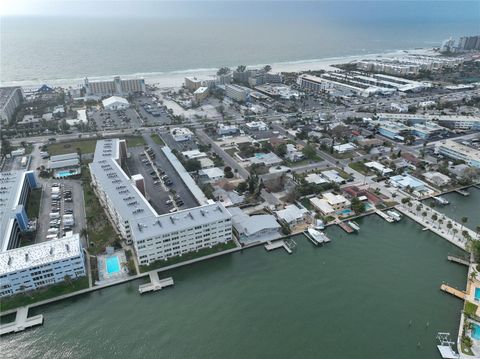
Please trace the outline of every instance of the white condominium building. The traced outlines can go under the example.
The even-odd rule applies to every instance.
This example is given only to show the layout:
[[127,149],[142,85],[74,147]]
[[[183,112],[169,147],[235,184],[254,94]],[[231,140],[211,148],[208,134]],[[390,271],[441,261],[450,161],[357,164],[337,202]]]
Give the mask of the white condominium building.
[[436,152],[447,157],[455,159],[464,161],[467,165],[473,167],[480,168],[480,150],[472,148],[456,142],[452,140],[447,140],[441,142],[436,145]]
[[98,140],[93,162],[90,165],[92,180],[96,187],[99,199],[107,211],[117,229],[127,241],[133,245],[140,264],[147,265],[159,260],[163,260],[203,248],[230,241],[232,237],[231,215],[222,204],[207,200],[201,191],[178,160],[173,159],[174,155],[165,146],[163,152],[199,203],[198,207],[182,210],[174,213],[158,214],[135,185],[133,181],[127,176],[121,167],[122,158],[126,157],[126,142],[118,139]]
[[0,122],[10,123],[16,110],[23,100],[23,95],[20,87],[0,87]]
[[225,85],[225,90],[226,96],[230,98],[239,102],[246,102],[248,99],[250,90],[247,88],[238,85],[232,84],[228,84],[230,85]]
[[0,253],[0,297],[4,297],[26,291],[29,291],[64,281],[66,276],[75,279],[86,275],[83,252],[78,233],[68,237],[54,240],[14,249]]
[[106,95],[125,95],[142,92],[146,92],[146,88],[144,79],[136,79],[122,80],[119,76],[115,76],[113,81],[99,81],[91,82],[85,77],[85,84],[86,94],[89,95],[105,96]]

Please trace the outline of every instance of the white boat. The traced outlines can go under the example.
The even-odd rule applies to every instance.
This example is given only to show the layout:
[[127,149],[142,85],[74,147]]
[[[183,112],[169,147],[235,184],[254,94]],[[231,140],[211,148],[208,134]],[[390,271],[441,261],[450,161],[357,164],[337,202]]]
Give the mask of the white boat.
[[387,210],[387,214],[397,222],[401,220],[402,216],[397,212],[392,210],[389,210],[388,212]]
[[354,230],[358,232],[360,229],[360,227],[356,222],[352,221],[348,221],[347,224]]
[[440,196],[435,196],[437,197],[433,197],[437,202],[443,205],[448,205],[449,203],[449,201],[444,198]]
[[308,230],[307,231],[312,240],[318,244],[326,243],[330,242],[330,240],[324,233],[312,228],[308,228]]

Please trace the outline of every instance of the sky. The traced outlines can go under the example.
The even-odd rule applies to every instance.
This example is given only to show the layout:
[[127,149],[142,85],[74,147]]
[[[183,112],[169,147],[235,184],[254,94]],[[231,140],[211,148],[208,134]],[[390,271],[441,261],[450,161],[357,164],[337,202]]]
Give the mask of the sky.
[[[127,16],[151,16],[164,17],[177,16],[180,14],[184,16],[193,16],[207,11],[204,6],[206,1],[212,4],[216,2],[209,0],[172,1],[156,0],[62,0],[0,0],[0,16],[88,16],[92,17]],[[417,4],[422,3],[426,4],[427,2],[433,6],[442,6],[443,0],[418,0],[414,1],[406,0],[377,0],[373,1],[353,0],[356,2],[363,2],[371,5],[379,2],[396,3],[400,1],[403,3],[410,3],[413,7]],[[219,3],[219,11],[226,8],[248,8],[248,1],[222,0],[217,2]],[[284,5],[288,2],[284,0],[255,1],[257,4],[264,3],[266,7],[273,7],[280,2]],[[302,3],[327,2],[342,4],[352,0],[337,0],[333,1],[321,0],[314,0]],[[480,4],[477,0],[473,0],[470,2]],[[480,5],[479,10],[477,14],[480,20]],[[208,6],[209,12],[213,6]],[[458,1],[459,3],[469,1]]]

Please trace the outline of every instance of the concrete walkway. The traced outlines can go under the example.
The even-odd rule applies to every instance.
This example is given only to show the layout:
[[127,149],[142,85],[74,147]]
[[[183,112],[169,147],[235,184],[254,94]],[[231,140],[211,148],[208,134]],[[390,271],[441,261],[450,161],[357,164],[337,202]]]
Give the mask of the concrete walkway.
[[[411,201],[412,207],[403,204],[395,206],[400,212],[414,220],[426,228],[442,237],[463,250],[466,250],[467,241],[463,237],[462,232],[466,231],[474,241],[476,237],[476,233],[443,214],[434,210],[430,207],[417,201]],[[434,222],[432,219],[433,214],[437,215],[438,219]],[[452,223],[452,229],[447,228],[448,223]],[[417,206],[422,205],[422,208],[417,212]],[[426,212],[426,216],[421,215]],[[454,230],[458,230],[456,234]],[[442,223],[439,223],[441,219]]]

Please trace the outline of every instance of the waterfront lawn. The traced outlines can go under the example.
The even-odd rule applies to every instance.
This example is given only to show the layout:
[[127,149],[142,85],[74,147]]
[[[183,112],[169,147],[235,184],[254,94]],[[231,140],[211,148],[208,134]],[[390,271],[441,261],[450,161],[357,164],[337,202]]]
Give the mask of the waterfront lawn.
[[26,208],[26,211],[28,218],[37,218],[39,214],[40,203],[41,201],[42,189],[36,189],[31,191],[28,197]]
[[118,237],[96,195],[91,185],[90,172],[88,166],[84,166],[82,170],[82,184],[84,195],[85,209],[86,213],[87,229],[89,244],[88,250],[90,253],[95,255],[103,252],[106,246],[113,246]]
[[468,301],[466,301],[465,307],[464,311],[466,316],[467,315],[468,317],[472,317],[476,315],[476,313],[478,306],[475,304]]
[[128,136],[130,137],[125,137],[127,144],[128,147],[131,147],[144,146],[146,145],[145,140],[140,136]]
[[84,277],[79,279],[53,285],[27,293],[20,294],[4,298],[0,302],[0,310],[1,312],[13,309],[22,306],[29,305],[33,303],[49,299],[63,295],[75,292],[79,290],[88,288],[89,284],[88,277]]
[[199,258],[227,250],[235,248],[236,246],[235,242],[232,240],[226,243],[220,243],[216,245],[211,248],[204,248],[199,250],[195,252],[191,252],[184,254],[180,256],[173,257],[166,260],[162,260],[156,261],[147,266],[148,265],[140,265],[140,272],[146,272],[179,263]]
[[155,133],[151,135],[152,140],[157,144],[163,146],[165,146],[165,144],[163,140],[162,140],[158,134]]
[[97,140],[93,139],[84,139],[86,140],[81,140],[66,142],[55,143],[47,145],[47,151],[50,156],[65,154],[79,151],[83,154],[90,153],[94,153]]

